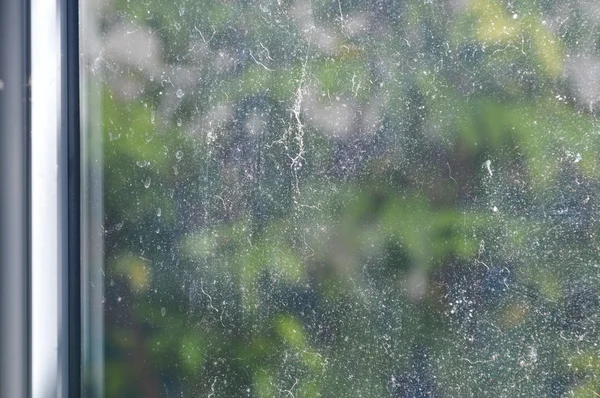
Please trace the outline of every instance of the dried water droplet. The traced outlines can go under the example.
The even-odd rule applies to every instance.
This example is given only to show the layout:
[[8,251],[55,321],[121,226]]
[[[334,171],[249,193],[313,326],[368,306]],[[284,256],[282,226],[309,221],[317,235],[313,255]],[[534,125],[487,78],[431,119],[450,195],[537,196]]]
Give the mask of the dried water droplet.
[[182,89],[178,89],[176,92],[176,94],[177,98],[181,98],[185,95]]
[[162,213],[162,211],[160,207],[157,209],[157,216],[160,217]]
[[482,167],[486,169],[490,177],[494,176],[491,168],[491,160],[487,160],[483,163]]
[[149,176],[144,182],[144,186],[145,188],[149,188],[151,184],[151,179]]
[[153,109],[151,112],[150,119],[152,124],[156,123],[155,122],[155,119],[156,113]]
[[108,132],[110,141],[114,141],[120,138],[121,135],[122,134],[110,131]]
[[177,126],[181,127],[182,125],[182,121],[183,120],[179,119],[177,121]]
[[167,308],[163,307],[161,309],[161,315],[164,316],[166,315],[166,309]]
[[142,168],[147,166],[148,164],[148,162],[144,160],[140,161],[137,161],[136,163],[138,167]]
[[183,156],[183,152],[180,150],[178,151],[177,151],[175,155],[177,160],[181,160]]

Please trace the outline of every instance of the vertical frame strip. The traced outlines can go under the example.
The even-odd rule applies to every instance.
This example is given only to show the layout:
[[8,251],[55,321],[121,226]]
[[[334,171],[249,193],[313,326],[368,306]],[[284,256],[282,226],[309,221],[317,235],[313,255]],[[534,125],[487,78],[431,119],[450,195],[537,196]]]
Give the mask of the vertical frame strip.
[[81,371],[82,395],[89,398],[104,397],[104,264],[103,219],[104,215],[103,198],[103,171],[102,114],[102,73],[98,66],[102,61],[99,25],[99,10],[105,3],[91,2],[80,2],[79,11],[80,56],[79,61],[80,80],[81,166],[81,259],[81,348],[82,352]]
[[81,380],[81,315],[82,311],[81,300],[81,230],[80,226],[81,214],[81,201],[80,188],[81,184],[80,103],[80,85],[79,62],[80,55],[79,38],[79,15],[78,0],[63,0],[65,20],[63,42],[65,46],[63,53],[66,57],[63,70],[64,87],[63,96],[64,114],[66,121],[68,167],[67,180],[67,185],[68,269],[68,332],[69,338],[68,361],[68,374],[70,390],[69,396],[81,396],[82,385]]
[[77,0],[32,0],[32,6],[32,144],[32,201],[31,205],[32,249],[32,390],[33,396],[71,397],[81,395],[80,360],[81,355],[80,252],[80,166],[79,89],[79,37]]
[[66,397],[69,389],[68,368],[68,349],[69,345],[68,324],[69,316],[67,302],[68,283],[67,252],[68,238],[67,171],[68,167],[66,103],[63,98],[67,81],[65,73],[66,56],[62,55],[66,46],[63,26],[66,20],[60,0],[31,0],[32,108],[32,159],[31,164],[32,194],[31,210],[32,246],[32,273],[31,277],[32,291],[32,392],[34,397]]
[[29,251],[30,242],[29,223],[29,96],[29,34],[28,1],[14,0],[2,0],[0,4],[0,326],[0,397],[22,397],[29,396],[29,382],[30,378],[29,353],[30,330],[29,273],[30,262]]

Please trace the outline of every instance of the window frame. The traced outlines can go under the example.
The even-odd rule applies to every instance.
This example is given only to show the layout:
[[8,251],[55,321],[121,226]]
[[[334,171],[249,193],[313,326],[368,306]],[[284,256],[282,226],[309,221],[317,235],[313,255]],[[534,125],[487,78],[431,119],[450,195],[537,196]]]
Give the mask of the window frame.
[[30,123],[29,104],[29,96],[30,88],[28,82],[30,68],[29,59],[29,5],[28,1],[9,0],[0,2],[0,77],[1,81],[0,88],[0,185],[2,189],[0,196],[0,325],[0,396],[9,397],[30,396],[30,365],[29,361],[30,345],[30,321],[29,312],[30,296],[29,271],[30,255],[30,180],[29,176],[30,152],[29,127]]
[[81,190],[81,152],[79,58],[79,0],[5,0],[0,3],[0,55],[0,118],[0,155],[2,162],[0,181],[3,193],[0,197],[0,377],[0,396],[21,397],[62,397],[82,395],[81,294]]

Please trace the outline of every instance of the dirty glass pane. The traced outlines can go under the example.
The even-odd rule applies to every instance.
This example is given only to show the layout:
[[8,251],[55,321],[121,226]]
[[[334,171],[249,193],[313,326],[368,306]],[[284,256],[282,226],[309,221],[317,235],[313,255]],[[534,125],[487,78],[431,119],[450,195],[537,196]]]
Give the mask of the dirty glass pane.
[[103,262],[90,272],[102,273],[101,283],[88,286],[90,293],[103,288],[103,389],[107,397],[591,397],[600,395],[600,225],[600,3],[587,0],[255,0],[101,0],[90,5],[91,21],[82,35],[89,104],[91,146],[85,150],[102,152],[103,227],[89,235],[103,246]]

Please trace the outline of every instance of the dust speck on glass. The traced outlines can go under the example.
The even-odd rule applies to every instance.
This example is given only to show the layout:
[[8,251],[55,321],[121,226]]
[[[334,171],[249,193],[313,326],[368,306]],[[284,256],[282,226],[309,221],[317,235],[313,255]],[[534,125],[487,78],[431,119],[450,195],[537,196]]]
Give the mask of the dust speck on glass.
[[86,111],[101,122],[104,183],[104,243],[104,393],[111,397],[600,397],[600,2],[584,0],[100,0],[93,3],[94,33],[84,32],[82,45],[91,54],[85,68],[100,101]]

